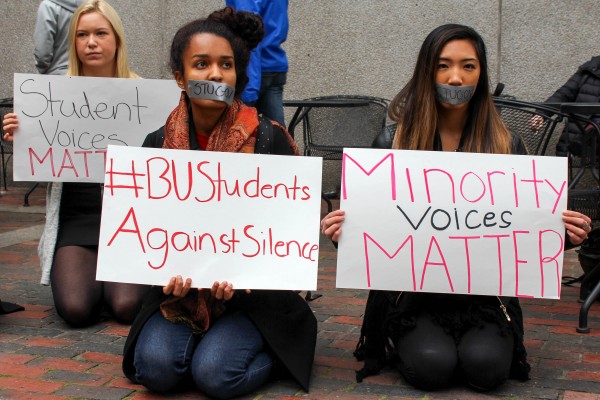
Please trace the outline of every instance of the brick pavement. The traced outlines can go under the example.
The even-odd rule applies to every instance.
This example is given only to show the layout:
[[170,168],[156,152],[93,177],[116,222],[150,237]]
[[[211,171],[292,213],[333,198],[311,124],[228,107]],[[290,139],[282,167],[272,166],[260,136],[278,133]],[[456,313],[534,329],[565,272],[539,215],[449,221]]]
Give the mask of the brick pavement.
[[[247,399],[273,399],[357,399],[527,399],[600,400],[600,303],[592,307],[589,323],[593,330],[589,335],[576,334],[578,308],[576,288],[564,287],[561,300],[524,300],[526,342],[532,366],[531,380],[523,383],[512,380],[491,393],[479,394],[460,387],[432,393],[411,389],[394,370],[387,370],[358,384],[354,380],[354,371],[360,366],[351,355],[359,335],[360,324],[367,292],[356,290],[334,290],[336,252],[327,240],[321,240],[318,292],[324,296],[310,303],[319,322],[318,342],[310,393],[306,394],[290,381],[273,382]],[[44,188],[38,188],[31,197],[32,208],[21,207],[25,186],[14,186],[0,196],[0,299],[22,304],[26,311],[0,316],[0,399],[119,399],[146,400],[163,398],[130,383],[120,371],[121,352],[129,327],[107,320],[87,329],[70,329],[54,313],[50,288],[39,285],[39,270],[36,252],[36,233],[43,222]],[[571,251],[566,254],[565,275],[577,275],[581,272],[575,253]],[[179,399],[204,398],[196,390],[185,390],[172,398]]]

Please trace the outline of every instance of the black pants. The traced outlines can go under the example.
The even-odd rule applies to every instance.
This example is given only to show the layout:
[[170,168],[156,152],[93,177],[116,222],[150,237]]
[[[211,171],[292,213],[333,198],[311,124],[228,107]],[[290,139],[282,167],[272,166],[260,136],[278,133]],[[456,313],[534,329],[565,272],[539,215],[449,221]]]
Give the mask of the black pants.
[[434,390],[444,388],[462,379],[470,386],[479,391],[485,391],[493,389],[506,381],[509,377],[515,338],[510,334],[502,336],[498,327],[492,323],[485,324],[482,328],[474,327],[466,331],[458,340],[444,331],[442,327],[435,323],[430,315],[423,314],[417,317],[417,323],[415,328],[400,338],[397,343],[397,348],[400,359],[398,367],[401,373],[410,384],[422,390]]

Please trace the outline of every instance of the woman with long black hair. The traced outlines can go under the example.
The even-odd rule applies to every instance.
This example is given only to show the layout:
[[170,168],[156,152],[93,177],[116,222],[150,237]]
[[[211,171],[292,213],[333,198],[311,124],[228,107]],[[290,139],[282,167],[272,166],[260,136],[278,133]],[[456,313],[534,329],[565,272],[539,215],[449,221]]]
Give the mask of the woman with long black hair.
[[[408,382],[421,389],[432,390],[443,388],[461,380],[476,390],[486,391],[496,387],[511,377],[528,380],[529,366],[523,341],[523,318],[518,298],[512,297],[406,292],[371,291],[366,307],[361,338],[355,355],[366,363],[357,376],[358,380],[378,372],[383,366],[391,364],[397,367]],[[392,136],[384,133],[377,144],[382,147],[407,150],[453,151],[505,154],[527,154],[521,139],[509,132],[496,111],[491,96],[485,45],[481,37],[473,28],[449,23],[434,29],[422,44],[412,78],[390,103],[389,116],[397,123]],[[568,243],[580,245],[591,230],[589,217],[574,211],[563,211]],[[337,210],[327,215],[322,221],[322,232],[335,242],[341,237],[345,211]]]

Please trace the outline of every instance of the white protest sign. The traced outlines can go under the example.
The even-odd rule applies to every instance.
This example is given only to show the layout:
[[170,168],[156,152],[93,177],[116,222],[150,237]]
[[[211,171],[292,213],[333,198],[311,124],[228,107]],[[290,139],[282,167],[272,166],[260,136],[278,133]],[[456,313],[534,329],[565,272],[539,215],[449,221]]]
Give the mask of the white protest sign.
[[567,158],[463,153],[361,149],[346,149],[343,156],[341,207],[346,213],[338,249],[337,288],[351,288],[549,298],[559,298],[561,281],[565,229],[561,217],[567,203]]
[[316,290],[319,246],[320,198],[322,159],[313,157],[303,157],[157,149],[108,146],[97,272],[97,280],[164,285],[174,276],[192,277],[193,287],[211,287],[214,281],[231,281],[235,288]]
[[14,110],[19,119],[19,127],[14,136],[13,176],[15,181],[102,182],[104,178],[104,165],[107,145],[140,146],[146,135],[164,125],[168,116],[178,103],[181,91],[173,80],[130,79],[77,77],[29,74],[14,74]]

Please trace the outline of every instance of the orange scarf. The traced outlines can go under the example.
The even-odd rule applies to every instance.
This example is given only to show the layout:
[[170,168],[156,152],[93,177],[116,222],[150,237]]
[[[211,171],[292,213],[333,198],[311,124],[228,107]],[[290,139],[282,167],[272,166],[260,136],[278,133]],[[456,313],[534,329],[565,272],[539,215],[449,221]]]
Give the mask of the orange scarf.
[[[245,106],[240,100],[234,99],[232,104],[223,115],[211,133],[206,150],[211,151],[253,153],[256,141],[255,133],[259,124],[256,109]],[[169,321],[173,323],[187,325],[192,328],[194,334],[202,336],[208,329],[214,319],[219,317],[225,310],[224,303],[213,298],[209,289],[191,290],[184,298],[170,297],[161,303],[160,307],[162,315]],[[188,109],[186,92],[182,92],[179,104],[168,117],[165,126],[165,136],[163,148],[172,149],[190,149],[190,118]]]
[[[232,105],[228,108],[212,131],[209,140],[206,151],[254,153],[256,138],[254,134],[259,124],[258,115],[255,108],[247,107],[238,99],[234,99]],[[162,148],[175,149],[190,149],[189,127],[190,119],[188,110],[186,93],[182,92],[179,104],[169,116],[165,125],[165,139]]]

